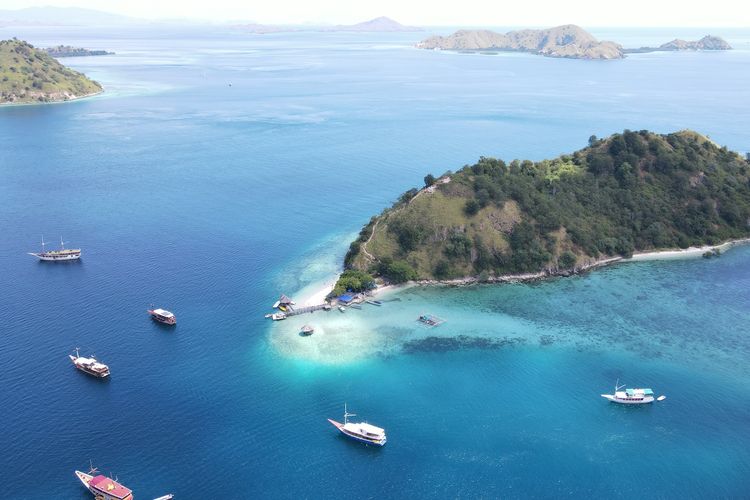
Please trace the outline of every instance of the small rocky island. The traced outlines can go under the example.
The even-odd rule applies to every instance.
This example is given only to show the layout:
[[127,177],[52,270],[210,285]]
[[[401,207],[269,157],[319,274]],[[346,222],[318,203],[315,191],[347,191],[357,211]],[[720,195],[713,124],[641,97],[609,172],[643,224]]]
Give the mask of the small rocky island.
[[55,58],[66,57],[95,56],[110,55],[114,55],[114,52],[110,52],[105,50],[91,50],[83,48],[72,47],[72,46],[59,45],[59,46],[47,48],[43,49],[46,53]]
[[676,39],[656,47],[646,47],[627,49],[612,41],[599,41],[584,29],[574,25],[564,25],[542,30],[527,30],[513,31],[503,34],[487,30],[460,30],[448,36],[433,36],[418,43],[415,47],[423,49],[448,50],[468,52],[479,51],[489,52],[496,51],[515,51],[532,53],[549,57],[557,57],[583,59],[620,59],[631,53],[642,53],[662,51],[704,51],[729,50],[733,47],[720,37],[708,35],[697,41],[688,41]]
[[393,206],[370,220],[350,247],[338,288],[351,290],[359,284],[370,285],[373,274],[393,283],[417,280],[499,281],[571,274],[624,257],[636,252],[717,244],[750,236],[750,161],[695,132],[683,131],[666,135],[627,131],[600,140],[592,135],[586,148],[551,160],[505,162],[498,159],[481,157],[477,163],[439,177],[425,176],[425,187],[406,191]]
[[656,47],[643,47],[635,49],[625,49],[625,53],[643,53],[663,51],[706,51],[731,50],[732,48],[730,44],[720,37],[708,35],[696,41],[687,41],[680,39],[676,39]]
[[0,41],[0,104],[15,103],[31,103],[65,101],[93,95],[103,91],[102,86],[84,75],[64,66],[44,51],[36,48],[27,42],[15,39]]
[[578,26],[570,24],[547,29],[537,30],[532,29],[513,31],[503,34],[487,30],[460,30],[447,37],[433,36],[418,43],[416,48],[467,51],[512,51],[527,52],[552,57],[587,59],[619,59],[624,57],[623,49],[619,44],[609,41],[599,41],[584,29]]

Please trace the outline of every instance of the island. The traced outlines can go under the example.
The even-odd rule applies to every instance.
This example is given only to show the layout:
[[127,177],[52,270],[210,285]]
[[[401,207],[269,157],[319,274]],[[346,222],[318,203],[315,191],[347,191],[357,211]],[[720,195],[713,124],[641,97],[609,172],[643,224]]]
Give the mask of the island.
[[255,34],[263,34],[296,32],[363,32],[370,33],[403,32],[414,32],[423,31],[423,28],[412,26],[407,26],[385,16],[381,16],[367,21],[351,25],[321,26],[302,26],[268,25],[253,23],[233,26],[233,28],[248,32]]
[[646,131],[624,131],[601,140],[591,135],[587,148],[552,159],[534,162],[481,157],[477,163],[437,177],[426,175],[424,188],[407,190],[394,205],[370,220],[350,247],[344,262],[345,269],[333,292],[368,290],[375,275],[392,284],[416,280],[451,282],[492,282],[570,274],[625,258],[640,252],[718,244],[750,237],[750,161],[692,130],[662,135]]
[[609,41],[599,41],[584,29],[575,25],[569,24],[552,28],[539,30],[529,29],[510,32],[503,34],[487,30],[460,30],[447,37],[434,36],[417,43],[416,48],[426,49],[470,51],[510,51],[527,52],[550,57],[586,59],[619,59],[624,57],[623,49],[619,44]]
[[43,49],[46,53],[55,58],[66,57],[93,56],[110,55],[114,55],[114,52],[109,52],[105,50],[91,50],[83,48],[79,48],[70,46],[59,45],[59,46],[47,48]]
[[97,94],[103,91],[102,86],[84,75],[64,66],[44,51],[36,48],[27,42],[15,39],[0,41],[0,104],[15,103],[28,103],[66,101]]
[[362,32],[416,32],[423,31],[423,28],[412,26],[406,26],[390,18],[384,16],[380,16],[371,20],[351,25],[338,25],[324,30],[327,31],[339,31]]
[[717,36],[708,35],[696,41],[687,41],[679,39],[675,39],[657,47],[643,47],[635,49],[624,49],[624,53],[643,53],[663,51],[707,51],[730,50],[732,49],[731,45],[722,38]]

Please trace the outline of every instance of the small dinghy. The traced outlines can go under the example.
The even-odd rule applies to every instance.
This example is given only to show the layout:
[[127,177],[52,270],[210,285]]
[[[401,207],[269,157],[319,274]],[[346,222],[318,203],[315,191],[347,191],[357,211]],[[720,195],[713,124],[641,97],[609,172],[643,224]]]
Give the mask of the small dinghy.
[[308,336],[313,334],[314,332],[314,328],[310,325],[304,325],[301,329],[300,333],[305,336]]
[[662,395],[657,398],[658,403],[659,402],[663,401],[667,398],[666,397],[665,395]]

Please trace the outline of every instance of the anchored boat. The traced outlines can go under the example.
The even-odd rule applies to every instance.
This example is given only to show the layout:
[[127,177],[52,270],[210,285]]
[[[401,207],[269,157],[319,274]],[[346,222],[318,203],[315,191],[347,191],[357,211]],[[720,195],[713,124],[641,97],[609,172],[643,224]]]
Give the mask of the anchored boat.
[[42,245],[42,251],[38,253],[29,252],[29,254],[38,258],[43,261],[67,261],[80,259],[81,255],[81,249],[65,249],[64,245],[65,243],[62,238],[60,239],[61,246],[60,250],[45,251],[45,246],[46,244],[42,236],[41,247]]
[[155,321],[166,324],[171,325],[176,325],[176,318],[172,312],[159,308],[147,311]]
[[386,445],[386,437],[385,430],[381,428],[365,423],[356,423],[348,422],[348,418],[357,414],[349,414],[345,403],[344,423],[342,424],[331,419],[327,420],[343,434],[352,439],[369,444],[380,446]]
[[132,491],[115,480],[109,477],[99,474],[96,468],[92,467],[87,474],[76,470],[75,475],[79,480],[94,496],[96,500],[133,500]]
[[75,356],[69,354],[69,357],[77,369],[95,377],[102,378],[108,377],[111,374],[108,366],[99,362],[93,357],[82,357],[78,354],[80,349],[76,348]]
[[[614,394],[603,394],[600,396],[612,402],[622,404],[647,404],[655,401],[654,392],[649,388],[635,388],[622,390],[626,385],[619,386],[619,380],[616,382]],[[664,397],[660,397],[660,401],[664,399]]]

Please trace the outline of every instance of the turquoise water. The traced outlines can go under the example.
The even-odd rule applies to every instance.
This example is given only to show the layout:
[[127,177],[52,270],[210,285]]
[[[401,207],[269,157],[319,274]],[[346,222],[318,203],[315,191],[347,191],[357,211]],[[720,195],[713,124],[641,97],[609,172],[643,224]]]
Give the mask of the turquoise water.
[[[38,45],[67,44],[115,50],[115,57],[69,59],[68,63],[102,81],[108,92],[100,97],[63,105],[0,108],[1,281],[0,332],[3,498],[88,498],[71,472],[94,464],[116,475],[142,499],[174,491],[178,498],[509,497],[747,497],[750,493],[750,339],[750,247],[735,248],[718,259],[621,264],[580,277],[533,284],[455,289],[411,288],[388,294],[384,307],[316,314],[300,320],[320,326],[311,338],[298,337],[294,319],[274,326],[262,318],[280,292],[294,294],[334,275],[352,234],[427,172],[442,173],[486,155],[540,159],[580,148],[591,134],[604,135],[627,128],[661,131],[693,127],[735,150],[750,151],[750,138],[740,117],[750,115],[750,31],[725,33],[737,51],[713,54],[643,54],[608,63],[549,59],[517,54],[487,56],[415,51],[409,47],[421,35],[293,34],[254,37],[211,29],[134,30],[105,34],[65,28],[0,29],[3,38],[16,35]],[[340,417],[345,402],[364,419],[387,428],[389,443],[378,451],[343,440],[325,420]],[[599,398],[617,380],[651,387],[668,400],[645,408],[621,408]],[[81,263],[45,266],[29,257],[42,233],[51,242],[60,235],[85,251]],[[66,356],[75,346],[96,354],[112,368],[112,379],[103,383],[74,372]],[[694,34],[663,31],[601,33],[639,45]],[[144,312],[151,302],[176,311],[179,323],[174,332],[150,323]],[[428,331],[413,321],[423,311],[446,318],[446,324]]]

